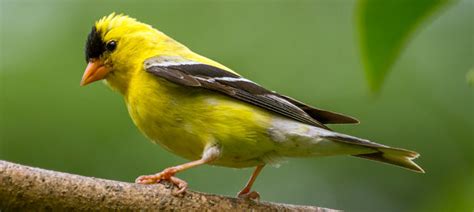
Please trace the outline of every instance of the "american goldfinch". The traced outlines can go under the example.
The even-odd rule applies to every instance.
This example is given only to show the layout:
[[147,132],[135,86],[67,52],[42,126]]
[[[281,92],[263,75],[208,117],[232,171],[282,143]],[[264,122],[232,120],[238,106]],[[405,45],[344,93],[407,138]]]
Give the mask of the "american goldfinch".
[[255,199],[259,197],[258,193],[250,189],[264,165],[274,163],[284,157],[317,157],[339,155],[348,155],[373,160],[406,168],[418,172],[425,172],[411,160],[418,158],[418,153],[403,149],[390,147],[359,138],[332,131],[326,124],[359,123],[356,119],[345,115],[316,108],[284,95],[266,89],[219,63],[195,53],[185,46],[150,26],[127,16],[112,13],[96,22],[87,38],[85,49],[86,69],[81,82],[82,86],[104,79],[108,86],[122,94],[133,122],[151,141],[178,155],[192,161],[181,165],[170,167],[156,174],[137,177],[136,183],[151,184],[164,180],[169,180],[179,188],[176,193],[181,193],[187,189],[187,183],[174,175],[189,168],[205,164],[239,168],[257,167],[245,187],[238,193],[238,197]]

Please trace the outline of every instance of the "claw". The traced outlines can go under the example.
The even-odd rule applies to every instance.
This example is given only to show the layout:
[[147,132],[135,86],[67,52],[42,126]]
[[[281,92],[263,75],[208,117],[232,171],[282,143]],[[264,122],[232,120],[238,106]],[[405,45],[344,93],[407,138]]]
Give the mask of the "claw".
[[135,181],[135,183],[142,184],[154,184],[159,183],[162,179],[158,177],[155,175],[145,175],[138,177]]
[[141,184],[154,184],[158,183],[163,180],[169,181],[170,182],[176,186],[177,186],[178,190],[175,192],[173,192],[173,195],[179,195],[186,191],[188,184],[187,182],[178,178],[174,176],[176,172],[173,168],[169,168],[167,169],[166,169],[161,172],[154,175],[146,175],[138,177],[135,181],[136,183]]
[[243,199],[259,201],[260,199],[260,194],[258,192],[254,191],[249,191],[251,192],[243,193],[242,192],[238,194],[238,198],[242,198]]
[[176,190],[178,191],[173,192],[173,195],[179,195],[185,192],[188,186],[188,183],[185,181],[176,177],[172,176],[171,176],[169,180],[180,189]]
[[153,184],[158,183],[163,180],[169,181],[179,189],[171,194],[176,195],[181,194],[185,192],[188,186],[187,182],[178,178],[173,176],[177,173],[193,167],[205,164],[211,162],[216,159],[217,159],[220,153],[220,149],[216,146],[211,146],[205,150],[201,159],[193,161],[183,164],[165,169],[161,172],[154,175],[147,175],[138,177],[134,182],[141,184]]

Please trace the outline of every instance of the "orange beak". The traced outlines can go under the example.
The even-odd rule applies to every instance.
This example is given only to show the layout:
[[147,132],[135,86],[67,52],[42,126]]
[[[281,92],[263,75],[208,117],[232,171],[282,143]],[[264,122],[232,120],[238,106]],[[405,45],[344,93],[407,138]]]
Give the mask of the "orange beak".
[[91,83],[105,78],[105,77],[110,70],[99,60],[97,59],[94,59],[90,60],[86,68],[81,81],[79,85],[84,86]]

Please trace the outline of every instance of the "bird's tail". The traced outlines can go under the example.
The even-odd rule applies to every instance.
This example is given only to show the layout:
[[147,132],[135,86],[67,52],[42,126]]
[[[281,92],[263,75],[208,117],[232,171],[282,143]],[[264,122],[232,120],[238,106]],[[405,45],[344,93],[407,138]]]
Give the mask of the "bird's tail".
[[420,155],[415,152],[407,150],[397,148],[385,147],[381,147],[377,148],[378,152],[366,154],[353,155],[353,156],[362,158],[376,161],[390,164],[405,168],[417,172],[424,173],[424,170],[413,161],[415,159]]
[[322,136],[333,141],[347,143],[347,144],[367,146],[377,151],[373,153],[361,154],[353,155],[353,156],[380,162],[394,165],[408,169],[415,172],[424,173],[424,170],[413,161],[415,159],[420,155],[413,151],[397,148],[395,148],[379,144],[363,139],[338,133],[330,133]]

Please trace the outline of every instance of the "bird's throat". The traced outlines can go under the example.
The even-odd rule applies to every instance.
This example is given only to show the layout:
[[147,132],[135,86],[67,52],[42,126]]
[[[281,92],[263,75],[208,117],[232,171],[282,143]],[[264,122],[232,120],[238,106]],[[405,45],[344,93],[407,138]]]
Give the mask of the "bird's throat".
[[127,72],[115,71],[114,71],[109,73],[105,79],[105,83],[113,90],[118,92],[125,96],[127,95],[129,87],[131,77]]

